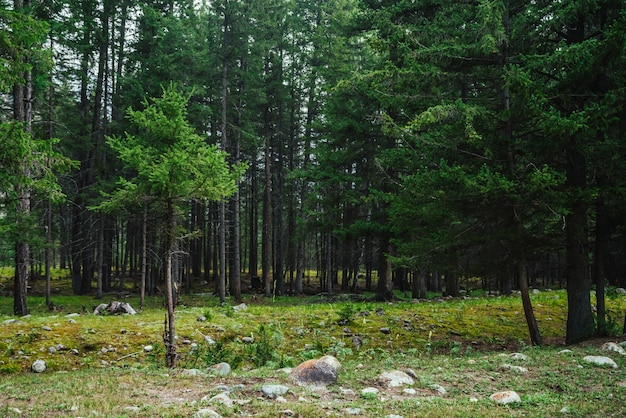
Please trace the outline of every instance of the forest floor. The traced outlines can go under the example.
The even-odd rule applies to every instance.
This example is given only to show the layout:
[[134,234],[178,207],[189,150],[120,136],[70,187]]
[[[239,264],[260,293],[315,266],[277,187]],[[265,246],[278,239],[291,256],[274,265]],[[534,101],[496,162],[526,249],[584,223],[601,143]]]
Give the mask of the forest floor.
[[[176,312],[178,368],[165,369],[163,335],[164,313],[162,297],[148,297],[144,309],[139,311],[138,295],[128,292],[107,294],[103,300],[66,295],[66,286],[57,281],[53,299],[58,311],[50,313],[40,292],[40,283],[34,283],[28,301],[31,315],[21,318],[12,317],[12,298],[0,295],[0,417],[61,417],[96,416],[117,417],[192,417],[210,409],[224,416],[298,416],[302,417],[343,416],[385,417],[442,416],[626,416],[626,356],[599,349],[605,341],[623,342],[626,337],[619,336],[626,307],[626,296],[609,291],[606,304],[615,335],[566,347],[564,341],[567,302],[564,290],[544,291],[531,296],[545,344],[541,347],[530,347],[520,296],[489,296],[476,292],[461,298],[447,299],[436,295],[424,301],[398,300],[391,303],[375,302],[367,294],[338,296],[330,300],[323,295],[266,298],[259,295],[244,295],[245,309],[235,310],[231,299],[224,307],[209,291],[181,296]],[[293,385],[285,371],[303,361],[329,354],[334,356],[343,364],[337,382],[320,391]],[[113,300],[128,302],[140,312],[135,315],[103,316],[93,314],[93,306]],[[414,384],[391,389],[380,377],[382,373],[394,370],[407,371],[414,376]],[[521,397],[521,402],[500,406],[489,398],[494,392],[514,389]],[[263,396],[262,387],[270,383],[288,386],[286,394],[273,399]],[[219,362],[229,362],[233,371],[223,378],[210,375],[206,368]],[[593,366],[582,359],[589,355],[611,357],[618,368]],[[29,370],[36,359],[45,360],[47,371],[37,374]],[[378,393],[361,392],[366,388],[376,388]],[[232,404],[220,397],[209,400],[222,392]],[[510,355],[514,353],[524,354],[522,359]]]

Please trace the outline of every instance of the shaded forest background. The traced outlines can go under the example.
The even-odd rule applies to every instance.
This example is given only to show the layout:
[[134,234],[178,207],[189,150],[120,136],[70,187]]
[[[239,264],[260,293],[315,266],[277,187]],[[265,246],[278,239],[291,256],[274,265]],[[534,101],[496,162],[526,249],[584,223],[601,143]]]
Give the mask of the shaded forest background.
[[[228,153],[230,165],[248,164],[235,194],[225,201],[191,199],[179,207],[172,272],[177,292],[201,284],[221,297],[241,300],[242,281],[267,295],[302,294],[313,277],[314,292],[375,291],[381,300],[390,299],[395,288],[422,299],[430,290],[457,297],[468,282],[505,293],[529,285],[568,287],[568,342],[584,339],[604,328],[603,286],[626,286],[624,255],[625,193],[624,104],[626,100],[626,12],[623,1],[388,1],[384,0],[150,1],[137,3],[124,0],[2,1],[0,46],[2,103],[0,198],[3,206],[0,262],[17,267],[13,295],[25,294],[27,281],[50,276],[53,266],[69,270],[74,294],[102,293],[132,283],[150,293],[160,292],[164,283],[166,226],[157,207],[147,201],[103,211],[96,210],[119,185],[119,178],[131,179],[138,174],[123,164],[106,140],[136,132],[126,111],[144,109],[147,99],[160,97],[172,85],[188,99],[186,118],[197,134]],[[594,285],[599,298],[596,315],[592,309],[589,294]],[[16,303],[15,314],[26,314],[26,302]]]

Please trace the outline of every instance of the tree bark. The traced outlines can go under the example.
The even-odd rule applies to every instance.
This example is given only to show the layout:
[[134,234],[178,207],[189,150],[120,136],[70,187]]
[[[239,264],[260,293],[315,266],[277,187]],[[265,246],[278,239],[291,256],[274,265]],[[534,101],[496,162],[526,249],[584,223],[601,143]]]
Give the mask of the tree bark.
[[177,359],[175,333],[175,319],[172,270],[172,256],[174,244],[175,224],[173,202],[167,201],[165,241],[165,270],[166,292],[166,307],[167,311],[163,338],[166,349],[166,365],[170,368],[175,368],[177,364]]
[[[568,312],[566,330],[566,344],[573,344],[593,337],[595,327],[590,298],[590,283],[588,267],[588,243],[586,205],[581,198],[574,197],[570,208],[570,212],[566,217],[566,244]],[[586,163],[584,154],[580,151],[572,140],[566,151],[566,172],[567,176],[566,185],[573,194],[580,193],[586,188]]]
[[527,270],[526,264],[524,260],[520,260],[518,263],[518,269],[520,290],[522,299],[525,316],[528,327],[532,345],[537,346],[542,345],[542,339],[536,320],[529,293]]

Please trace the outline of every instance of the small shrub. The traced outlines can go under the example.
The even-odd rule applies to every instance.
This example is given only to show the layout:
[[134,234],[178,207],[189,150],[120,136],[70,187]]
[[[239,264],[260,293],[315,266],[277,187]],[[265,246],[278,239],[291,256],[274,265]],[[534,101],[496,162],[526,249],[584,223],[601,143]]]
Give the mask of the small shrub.
[[342,305],[338,312],[339,317],[337,323],[340,325],[345,325],[352,322],[353,316],[357,313],[357,308],[351,303],[347,302],[342,304]]
[[279,362],[278,349],[279,344],[282,339],[282,335],[278,332],[269,333],[264,325],[260,325],[258,329],[257,334],[253,343],[249,344],[244,347],[244,354],[258,367],[264,366],[271,362]]

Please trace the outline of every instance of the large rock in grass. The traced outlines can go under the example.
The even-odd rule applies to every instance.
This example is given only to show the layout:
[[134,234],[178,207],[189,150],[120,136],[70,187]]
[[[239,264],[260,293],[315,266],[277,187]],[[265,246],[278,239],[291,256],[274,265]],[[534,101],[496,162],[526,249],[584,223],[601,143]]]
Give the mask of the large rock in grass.
[[404,385],[414,385],[414,379],[406,373],[398,370],[387,371],[383,373],[379,376],[379,380],[387,384],[391,388],[396,387],[400,387]]
[[133,309],[131,305],[124,302],[112,301],[108,304],[101,304],[96,307],[93,313],[94,315],[109,314],[126,314],[135,315],[137,312]]
[[324,356],[323,358],[308,360],[300,364],[292,370],[289,376],[289,379],[296,384],[303,386],[324,387],[337,381],[338,373],[342,367],[340,363],[334,356]]
[[521,399],[519,395],[514,391],[501,391],[503,392],[498,392],[491,395],[489,398],[499,404],[505,405],[511,403],[520,403]]
[[599,366],[606,366],[614,368],[618,368],[618,366],[615,362],[615,361],[608,357],[604,356],[585,356],[583,359],[585,362]]
[[41,373],[45,372],[47,368],[47,363],[43,360],[39,359],[35,361],[34,361],[31,366],[31,370],[35,373]]
[[626,350],[620,345],[614,342],[605,342],[601,347],[601,351],[606,351],[615,352],[622,355],[626,355]]

